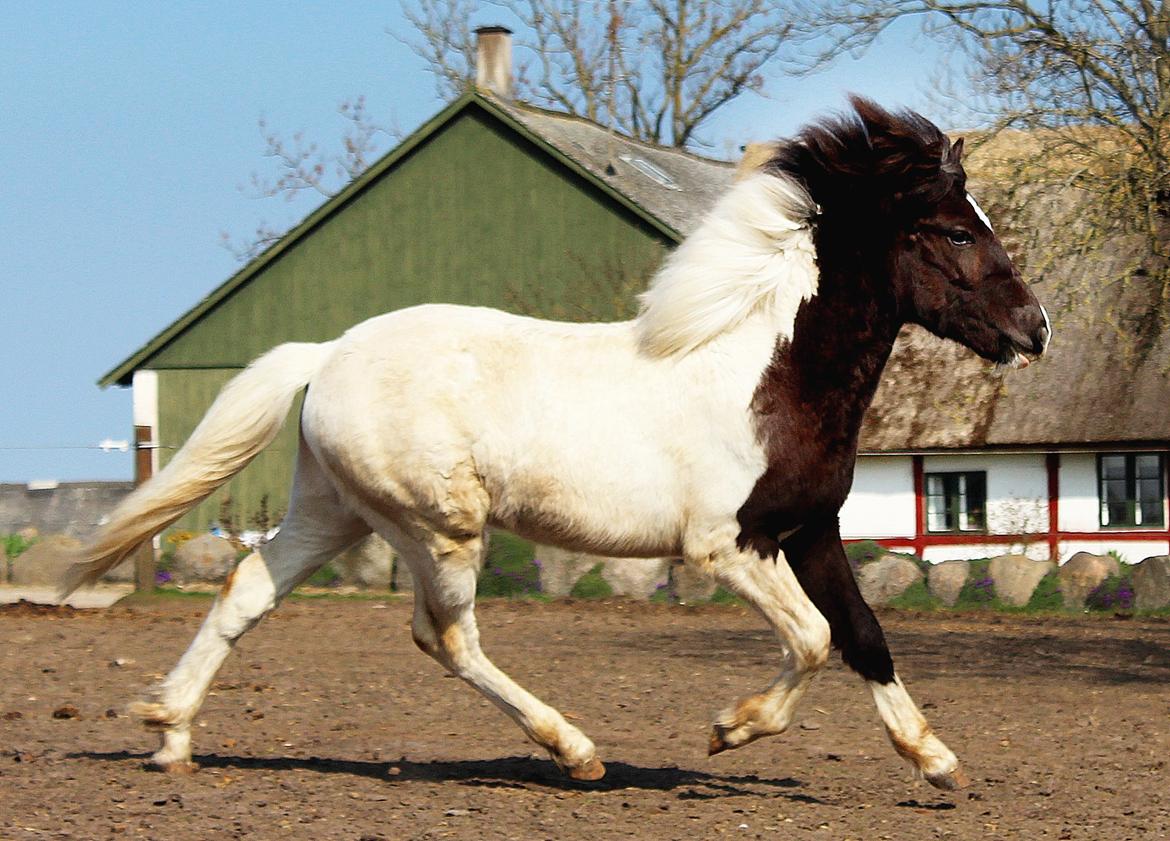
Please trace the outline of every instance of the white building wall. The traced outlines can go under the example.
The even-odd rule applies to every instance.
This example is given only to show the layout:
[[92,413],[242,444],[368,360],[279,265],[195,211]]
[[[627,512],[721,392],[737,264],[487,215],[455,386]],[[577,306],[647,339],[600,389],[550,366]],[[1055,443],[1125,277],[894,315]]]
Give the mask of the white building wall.
[[1058,520],[1059,530],[1073,532],[1094,532],[1100,530],[1100,517],[1097,472],[1097,456],[1093,453],[1066,453],[1061,455],[1059,475],[1060,497]]
[[1041,534],[1036,540],[1025,543],[987,542],[956,545],[928,546],[923,551],[924,560],[936,563],[948,560],[974,560],[994,557],[1006,554],[1022,554],[1037,560],[1047,560],[1049,556],[1048,544]]
[[1044,453],[985,454],[976,453],[963,455],[929,455],[924,457],[924,472],[987,471],[987,527],[990,534],[1042,533],[1048,531],[1047,472]]
[[1136,564],[1148,557],[1168,554],[1168,541],[1110,540],[1107,532],[1103,532],[1100,540],[1061,541],[1059,545],[1060,557],[1062,563],[1078,552],[1087,552],[1093,554],[1107,554],[1112,551],[1117,553],[1123,563]]
[[[926,547],[925,560],[978,559],[1009,553],[1021,553],[1037,559],[1048,559],[1048,479],[1045,453],[974,453],[923,456],[924,472],[987,471],[988,535],[972,535],[969,543]],[[912,456],[862,456],[857,461],[853,488],[841,512],[842,536],[847,539],[878,538],[897,551],[913,551],[912,545],[894,546],[887,538],[913,538],[915,527],[915,505]],[[1096,453],[1062,453],[1060,459],[1059,531],[1073,532],[1100,532],[1100,538],[1066,541],[1059,543],[1059,560],[1063,562],[1080,550],[1100,555],[1116,550],[1126,562],[1136,563],[1149,556],[1168,553],[1166,540],[1135,541],[1114,539],[1108,530],[1100,530]],[[1024,543],[996,540],[995,534],[1035,534]]]
[[862,455],[857,461],[852,489],[840,513],[841,530],[843,538],[913,537],[915,529],[915,501],[913,479],[913,464],[911,456],[872,456]]

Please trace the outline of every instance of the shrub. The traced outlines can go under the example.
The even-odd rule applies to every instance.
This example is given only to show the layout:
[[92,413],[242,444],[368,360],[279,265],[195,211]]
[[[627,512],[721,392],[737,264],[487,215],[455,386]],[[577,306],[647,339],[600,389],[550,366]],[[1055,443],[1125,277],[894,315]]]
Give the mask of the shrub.
[[514,596],[540,593],[539,565],[534,556],[534,547],[530,542],[505,532],[493,532],[490,537],[484,567],[479,577],[477,593],[481,596]]
[[26,538],[19,534],[7,534],[2,537],[4,548],[4,557],[0,559],[4,564],[9,574],[12,572],[12,563],[24,552],[36,542],[36,538]]
[[875,540],[864,540],[844,545],[845,553],[855,573],[864,565],[877,560],[886,555],[904,558],[913,562],[925,573],[930,568],[931,564],[914,554],[888,550]]
[[878,559],[887,553],[885,548],[875,541],[871,540],[865,540],[845,545],[845,553],[851,565],[855,572],[863,565]]
[[994,607],[998,600],[995,593],[994,584],[989,572],[990,560],[985,559],[971,561],[968,577],[961,590],[955,605],[956,608],[963,609]]
[[1028,603],[1024,609],[1028,611],[1058,611],[1063,609],[1063,599],[1058,572],[1054,570],[1046,575],[1037,585]]
[[335,587],[341,581],[342,577],[333,566],[332,563],[327,563],[305,580],[304,585],[315,587]]
[[1090,592],[1086,598],[1085,607],[1090,610],[1130,612],[1134,607],[1134,591],[1130,575],[1126,572],[1119,576],[1110,576]]

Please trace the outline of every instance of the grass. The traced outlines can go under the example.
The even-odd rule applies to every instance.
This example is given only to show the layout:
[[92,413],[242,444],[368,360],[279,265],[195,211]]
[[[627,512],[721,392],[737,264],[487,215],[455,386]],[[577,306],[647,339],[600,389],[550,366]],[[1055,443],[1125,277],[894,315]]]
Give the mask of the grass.
[[916,581],[901,594],[893,599],[887,606],[902,610],[919,611],[932,611],[946,608],[943,603],[929,592],[925,578]]
[[612,597],[614,593],[612,588],[602,575],[601,571],[603,567],[603,563],[598,563],[577,581],[569,594],[572,598],[587,599],[600,599]]

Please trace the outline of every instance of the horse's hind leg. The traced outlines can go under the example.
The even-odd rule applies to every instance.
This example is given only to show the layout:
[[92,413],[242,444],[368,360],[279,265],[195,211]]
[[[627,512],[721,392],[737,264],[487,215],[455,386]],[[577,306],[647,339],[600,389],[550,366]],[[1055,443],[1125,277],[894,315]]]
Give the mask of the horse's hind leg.
[[161,731],[162,745],[152,758],[152,764],[169,771],[192,771],[190,728],[216,672],[240,636],[252,627],[298,584],[371,529],[343,506],[302,442],[290,508],[278,534],[270,542],[248,555],[230,574],[194,640],[158,689],[158,702],[134,704],[131,711],[142,718],[148,728]]
[[829,620],[834,646],[841,650],[844,661],[867,681],[890,740],[898,754],[912,763],[917,771],[934,786],[948,790],[961,787],[967,783],[955,756],[934,734],[897,676],[881,627],[860,593],[842,546],[836,519],[822,526],[807,525],[784,542],[783,548],[807,594]]
[[604,776],[604,766],[596,757],[594,745],[581,731],[569,724],[559,712],[541,701],[518,685],[490,661],[480,648],[478,630],[474,613],[474,600],[484,545],[483,535],[452,538],[435,534],[424,544],[392,539],[412,569],[415,588],[415,607],[412,628],[413,638],[418,647],[455,675],[473,686],[519,725],[532,740],[548,750],[555,762],[575,780],[596,780]]

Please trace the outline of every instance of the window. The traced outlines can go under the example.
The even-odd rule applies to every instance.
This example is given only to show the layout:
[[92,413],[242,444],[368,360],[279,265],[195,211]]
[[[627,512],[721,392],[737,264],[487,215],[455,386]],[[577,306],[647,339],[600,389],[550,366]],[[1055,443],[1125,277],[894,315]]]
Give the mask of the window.
[[651,179],[668,189],[677,191],[681,189],[671,176],[659,167],[645,159],[624,154],[620,156],[621,160],[627,163]]
[[1155,453],[1101,454],[1098,459],[1100,514],[1100,525],[1108,527],[1159,527],[1165,524],[1164,503],[1164,455]]
[[932,532],[980,532],[986,530],[986,471],[970,472],[929,473],[925,474],[927,516],[927,531]]

